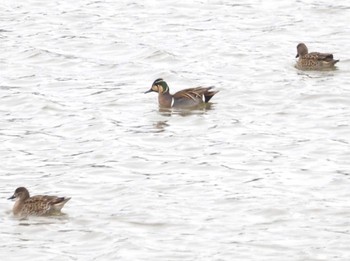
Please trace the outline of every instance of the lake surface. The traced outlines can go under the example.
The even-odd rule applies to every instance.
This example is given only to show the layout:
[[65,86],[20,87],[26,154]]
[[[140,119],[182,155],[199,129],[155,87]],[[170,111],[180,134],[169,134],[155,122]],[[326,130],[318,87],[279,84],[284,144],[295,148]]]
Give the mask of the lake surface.
[[[220,0],[198,1],[82,1],[21,1],[3,0],[0,7],[0,199],[0,260],[165,260],[169,261],[216,260],[311,261],[350,260],[350,50],[350,1],[260,1],[256,0],[240,1]],[[156,93],[143,94],[159,76],[167,81],[172,93],[189,87],[214,85],[220,92],[214,97],[210,108],[194,111],[159,111]],[[20,221],[11,215],[12,202],[7,200],[18,186],[26,186],[32,194],[46,194],[73,197],[63,209],[64,215],[51,217],[31,217]],[[296,46],[299,42],[305,42],[311,51],[332,52],[339,61],[337,70],[320,72],[300,71],[294,69]]]

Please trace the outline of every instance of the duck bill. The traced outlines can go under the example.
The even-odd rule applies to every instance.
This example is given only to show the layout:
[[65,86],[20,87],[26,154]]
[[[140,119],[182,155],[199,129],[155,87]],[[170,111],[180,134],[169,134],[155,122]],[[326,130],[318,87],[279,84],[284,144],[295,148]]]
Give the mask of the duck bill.
[[154,90],[151,89],[147,91],[146,90],[145,94],[148,93],[152,92]]
[[299,56],[299,54],[297,54],[295,58],[298,58]]
[[15,195],[12,195],[12,196],[7,199],[10,200],[17,198],[15,196]]

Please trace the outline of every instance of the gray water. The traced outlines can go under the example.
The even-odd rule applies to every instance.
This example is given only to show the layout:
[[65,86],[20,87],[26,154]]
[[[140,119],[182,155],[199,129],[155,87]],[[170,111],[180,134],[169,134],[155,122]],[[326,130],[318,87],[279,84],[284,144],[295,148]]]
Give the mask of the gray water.
[[[350,1],[303,0],[299,1],[232,1],[228,0],[190,1],[72,1],[2,0],[0,8],[0,199],[0,260],[210,260],[323,261],[350,260],[350,144],[350,47]],[[159,76],[168,82],[172,93],[188,87],[215,85],[220,92],[214,97],[210,108],[194,111],[159,112],[156,93],[143,94]],[[64,215],[51,217],[32,217],[20,221],[11,214],[13,202],[6,200],[18,186],[26,186],[32,194],[46,194],[73,197],[63,209]],[[306,42],[310,51],[333,52],[336,59],[340,59],[337,70],[318,72],[297,71],[294,67],[298,42]]]

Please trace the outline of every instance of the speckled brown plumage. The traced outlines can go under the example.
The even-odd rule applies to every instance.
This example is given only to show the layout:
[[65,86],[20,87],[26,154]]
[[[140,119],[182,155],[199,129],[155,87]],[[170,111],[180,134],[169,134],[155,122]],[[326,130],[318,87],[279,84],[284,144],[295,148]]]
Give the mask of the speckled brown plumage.
[[13,196],[8,199],[17,199],[13,207],[13,214],[16,216],[22,216],[20,217],[31,215],[48,215],[60,211],[65,204],[70,200],[70,198],[53,196],[41,195],[34,196],[30,197],[28,190],[24,187],[20,187],[15,190]]
[[308,49],[304,43],[299,43],[297,46],[297,53],[296,58],[300,57],[299,58],[295,66],[297,68],[303,70],[317,70],[332,69],[339,60],[334,60],[333,56],[334,55],[330,53],[326,53],[314,52],[308,53]]

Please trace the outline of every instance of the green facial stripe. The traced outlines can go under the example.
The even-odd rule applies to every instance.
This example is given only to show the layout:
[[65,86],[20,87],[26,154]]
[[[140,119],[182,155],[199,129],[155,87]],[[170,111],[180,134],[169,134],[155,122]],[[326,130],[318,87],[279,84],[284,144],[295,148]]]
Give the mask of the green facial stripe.
[[168,91],[169,89],[168,85],[164,82],[162,83],[165,83],[161,85],[162,89],[162,93],[164,93]]

